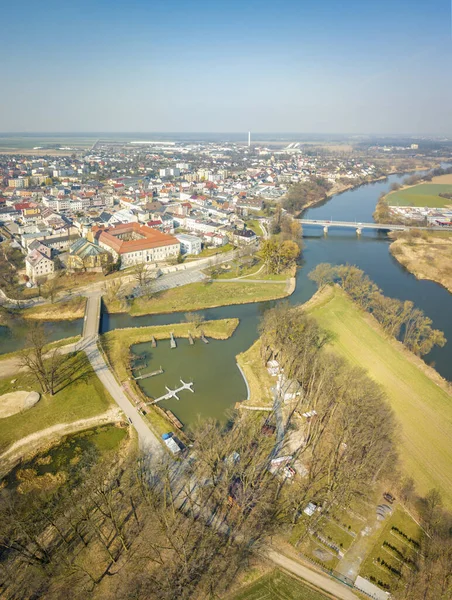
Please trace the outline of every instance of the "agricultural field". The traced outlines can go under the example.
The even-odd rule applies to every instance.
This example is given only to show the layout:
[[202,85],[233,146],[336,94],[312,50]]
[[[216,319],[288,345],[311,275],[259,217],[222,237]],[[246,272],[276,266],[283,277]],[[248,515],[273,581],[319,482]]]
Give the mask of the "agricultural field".
[[380,535],[362,565],[360,571],[361,576],[386,589],[392,590],[399,584],[408,570],[414,569],[419,556],[419,547],[422,537],[422,530],[415,522],[402,508],[398,507],[385,525]]
[[434,487],[441,492],[445,505],[452,507],[452,447],[450,443],[452,436],[452,399],[445,385],[440,382],[423,362],[405,349],[400,343],[387,337],[374,319],[359,309],[341,289],[333,288],[325,299],[316,305],[315,300],[308,305],[308,313],[315,317],[321,326],[333,334],[332,348],[352,363],[363,367],[383,388],[393,409],[399,425],[397,434],[400,458],[405,472],[414,478],[419,493],[424,494]]
[[253,583],[244,588],[229,600],[327,600],[330,598],[308,586],[301,581],[279,570],[276,570],[261,577]]
[[442,193],[452,194],[452,184],[423,183],[392,192],[387,195],[386,199],[389,206],[412,206],[421,207],[442,208],[448,206],[452,206],[452,199],[443,198],[438,195]]

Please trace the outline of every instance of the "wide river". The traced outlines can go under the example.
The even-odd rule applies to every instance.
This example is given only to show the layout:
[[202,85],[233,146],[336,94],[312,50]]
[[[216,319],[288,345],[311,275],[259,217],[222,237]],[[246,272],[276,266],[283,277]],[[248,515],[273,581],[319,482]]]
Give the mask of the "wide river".
[[[148,344],[140,344],[134,347],[135,354],[143,355],[144,362],[143,373],[162,366],[164,374],[141,381],[143,390],[154,398],[166,393],[165,387],[177,388],[181,379],[194,382],[195,394],[185,391],[180,394],[180,402],[174,399],[161,403],[165,407],[171,409],[185,425],[193,422],[197,416],[223,418],[226,410],[247,397],[245,383],[236,365],[236,355],[250,347],[257,338],[260,316],[273,302],[230,306],[201,311],[206,319],[237,317],[241,322],[230,340],[220,341],[211,340],[208,345],[198,342],[191,347],[186,340],[179,340],[177,349],[170,350],[169,341],[160,342],[155,350]],[[361,268],[373,279],[386,295],[411,300],[432,319],[435,327],[443,331],[450,342],[443,348],[436,348],[424,359],[446,378],[452,381],[452,294],[434,282],[418,280],[394,260],[388,249],[390,242],[385,233],[366,231],[359,238],[353,230],[330,230],[326,237],[321,227],[311,226],[304,229],[305,246],[302,263],[298,271],[296,290],[288,300],[292,304],[305,303],[317,289],[308,277],[309,272],[321,262],[354,264]],[[324,203],[307,211],[305,218],[365,222],[371,222],[376,202],[381,192],[386,192],[394,181],[399,181],[401,176],[393,175],[386,180],[362,186],[333,197]],[[184,320],[183,312],[163,315],[135,317],[126,314],[114,315],[102,314],[101,332],[117,328],[173,323]],[[51,323],[47,326],[54,339],[80,333],[81,322],[59,324]],[[22,340],[12,338],[5,329],[0,330],[1,352],[8,352],[21,345]]]

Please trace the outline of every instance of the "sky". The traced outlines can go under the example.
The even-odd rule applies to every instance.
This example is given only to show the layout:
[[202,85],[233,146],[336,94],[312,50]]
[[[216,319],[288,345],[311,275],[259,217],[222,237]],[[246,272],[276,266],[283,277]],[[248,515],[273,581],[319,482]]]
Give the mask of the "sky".
[[79,0],[75,2],[25,0],[3,4],[0,46],[2,84],[0,94],[0,132],[255,132],[452,134],[452,53],[450,0],[271,0]]

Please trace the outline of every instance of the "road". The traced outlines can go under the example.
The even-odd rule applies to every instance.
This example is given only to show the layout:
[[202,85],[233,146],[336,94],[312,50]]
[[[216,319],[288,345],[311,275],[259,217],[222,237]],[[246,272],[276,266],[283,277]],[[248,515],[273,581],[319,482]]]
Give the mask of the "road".
[[[182,281],[189,283],[202,279],[201,271],[214,264],[219,264],[232,261],[238,256],[239,252],[234,250],[205,258],[195,260],[174,266],[164,267],[160,269],[163,274],[156,281],[155,291],[159,291],[180,285],[184,285]],[[119,279],[124,283],[130,283],[136,280],[135,274],[129,271],[123,275],[112,278],[107,278],[75,289],[68,293],[61,293],[57,295],[56,300],[61,301],[70,299],[76,296],[87,296],[97,293],[102,293],[107,282]],[[41,298],[20,301],[20,307],[26,308],[47,303],[48,300]],[[10,298],[0,289],[0,304],[7,306],[17,307],[17,301]],[[180,275],[180,282],[177,281],[177,275]],[[177,282],[174,286],[170,284],[175,281]]]
[[276,565],[279,566],[319,588],[329,593],[339,600],[358,600],[359,597],[348,587],[319,572],[315,571],[310,568],[271,549],[267,549],[265,554],[268,559]]
[[129,400],[107,364],[97,345],[98,335],[100,303],[100,293],[94,293],[88,297],[85,320],[82,344],[82,348],[86,354],[94,371],[106,389],[127,417],[137,432],[140,446],[143,451],[154,455],[162,453],[163,449],[158,438],[151,430],[133,403]]

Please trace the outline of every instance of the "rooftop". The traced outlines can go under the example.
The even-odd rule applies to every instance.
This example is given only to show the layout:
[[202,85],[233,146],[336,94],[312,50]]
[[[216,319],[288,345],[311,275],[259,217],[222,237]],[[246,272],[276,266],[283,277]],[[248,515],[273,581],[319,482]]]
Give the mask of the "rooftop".
[[103,229],[97,227],[93,227],[93,232],[98,241],[104,243],[119,254],[123,254],[136,251],[140,251],[153,248],[171,245],[179,243],[177,239],[173,236],[134,222],[135,223],[127,223]]

